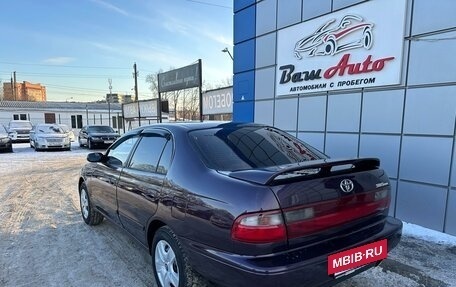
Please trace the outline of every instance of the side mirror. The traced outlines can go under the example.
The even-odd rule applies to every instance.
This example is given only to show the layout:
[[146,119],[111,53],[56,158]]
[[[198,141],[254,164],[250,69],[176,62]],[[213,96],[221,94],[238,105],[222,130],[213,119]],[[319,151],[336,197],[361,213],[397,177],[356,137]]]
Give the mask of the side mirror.
[[97,162],[103,162],[104,160],[104,155],[101,153],[89,153],[87,156],[87,161],[96,163]]

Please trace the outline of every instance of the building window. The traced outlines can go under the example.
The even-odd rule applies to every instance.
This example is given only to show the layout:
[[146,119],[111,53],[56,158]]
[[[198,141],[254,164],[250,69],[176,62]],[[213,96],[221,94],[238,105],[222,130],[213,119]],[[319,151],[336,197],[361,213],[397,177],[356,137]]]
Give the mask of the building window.
[[45,113],[45,115],[44,113],[45,123],[50,124],[56,123],[56,120],[55,113]]
[[112,116],[112,127],[115,129],[117,129],[117,120],[116,116]]
[[27,114],[13,114],[13,120],[27,120]]
[[123,118],[122,116],[118,116],[117,118],[118,122],[118,129],[122,129],[123,127]]
[[82,115],[72,115],[71,118],[71,124],[72,128],[79,128],[79,129],[83,127],[82,119]]
[[77,128],[79,128],[79,129],[83,127],[82,116],[83,115],[77,115]]

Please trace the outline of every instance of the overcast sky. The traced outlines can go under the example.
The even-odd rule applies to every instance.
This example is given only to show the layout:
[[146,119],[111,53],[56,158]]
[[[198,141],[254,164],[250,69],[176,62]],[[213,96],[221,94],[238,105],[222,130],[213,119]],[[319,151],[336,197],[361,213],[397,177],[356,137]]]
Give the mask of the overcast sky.
[[17,71],[17,82],[28,81],[35,83],[41,83],[47,87],[48,101],[64,101],[72,98],[77,101],[101,100],[109,90],[108,78],[112,78],[113,93],[133,93],[134,82],[132,77],[133,63],[137,63],[139,74],[138,84],[140,99],[150,98],[151,94],[145,81],[146,75],[161,69],[165,71],[172,67],[182,67],[193,63],[201,58],[203,62],[203,80],[208,83],[217,84],[232,76],[232,61],[228,54],[220,52],[227,46],[232,54],[233,19],[232,0],[53,0],[15,0],[3,3],[0,20],[0,33],[2,41],[0,52],[0,79],[4,82],[9,82],[13,71]]

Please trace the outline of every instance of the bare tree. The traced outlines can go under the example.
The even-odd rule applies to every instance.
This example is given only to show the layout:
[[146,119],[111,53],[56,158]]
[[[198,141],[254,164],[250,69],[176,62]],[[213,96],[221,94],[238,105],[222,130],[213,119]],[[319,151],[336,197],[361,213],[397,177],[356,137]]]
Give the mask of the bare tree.
[[[175,113],[175,120],[199,120],[199,88],[190,88],[190,89],[165,92],[161,94],[162,101],[169,100],[170,110]],[[146,81],[148,84],[153,97],[158,98],[158,74],[163,72],[160,68],[156,73],[150,74],[146,76]],[[207,91],[208,90],[225,87],[232,86],[232,77],[229,77],[216,84],[214,84],[203,81],[203,85],[202,89]],[[175,69],[170,66],[170,70]]]
[[232,77],[229,77],[225,78],[225,79],[221,81],[222,87],[228,87],[233,85],[233,79]]
[[163,72],[162,69],[161,69],[156,72],[151,74],[148,74],[146,77],[146,83],[150,84],[149,85],[149,89],[152,93],[152,98],[158,98],[158,74]]

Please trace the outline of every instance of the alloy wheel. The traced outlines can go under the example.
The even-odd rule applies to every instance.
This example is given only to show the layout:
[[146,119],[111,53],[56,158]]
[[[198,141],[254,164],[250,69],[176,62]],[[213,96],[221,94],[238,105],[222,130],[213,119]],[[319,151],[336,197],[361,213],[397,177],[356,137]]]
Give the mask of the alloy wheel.
[[176,260],[176,256],[174,251],[168,242],[164,240],[160,240],[157,244],[155,248],[155,262],[156,270],[159,280],[160,285],[166,287],[179,287],[179,270],[178,265]]

